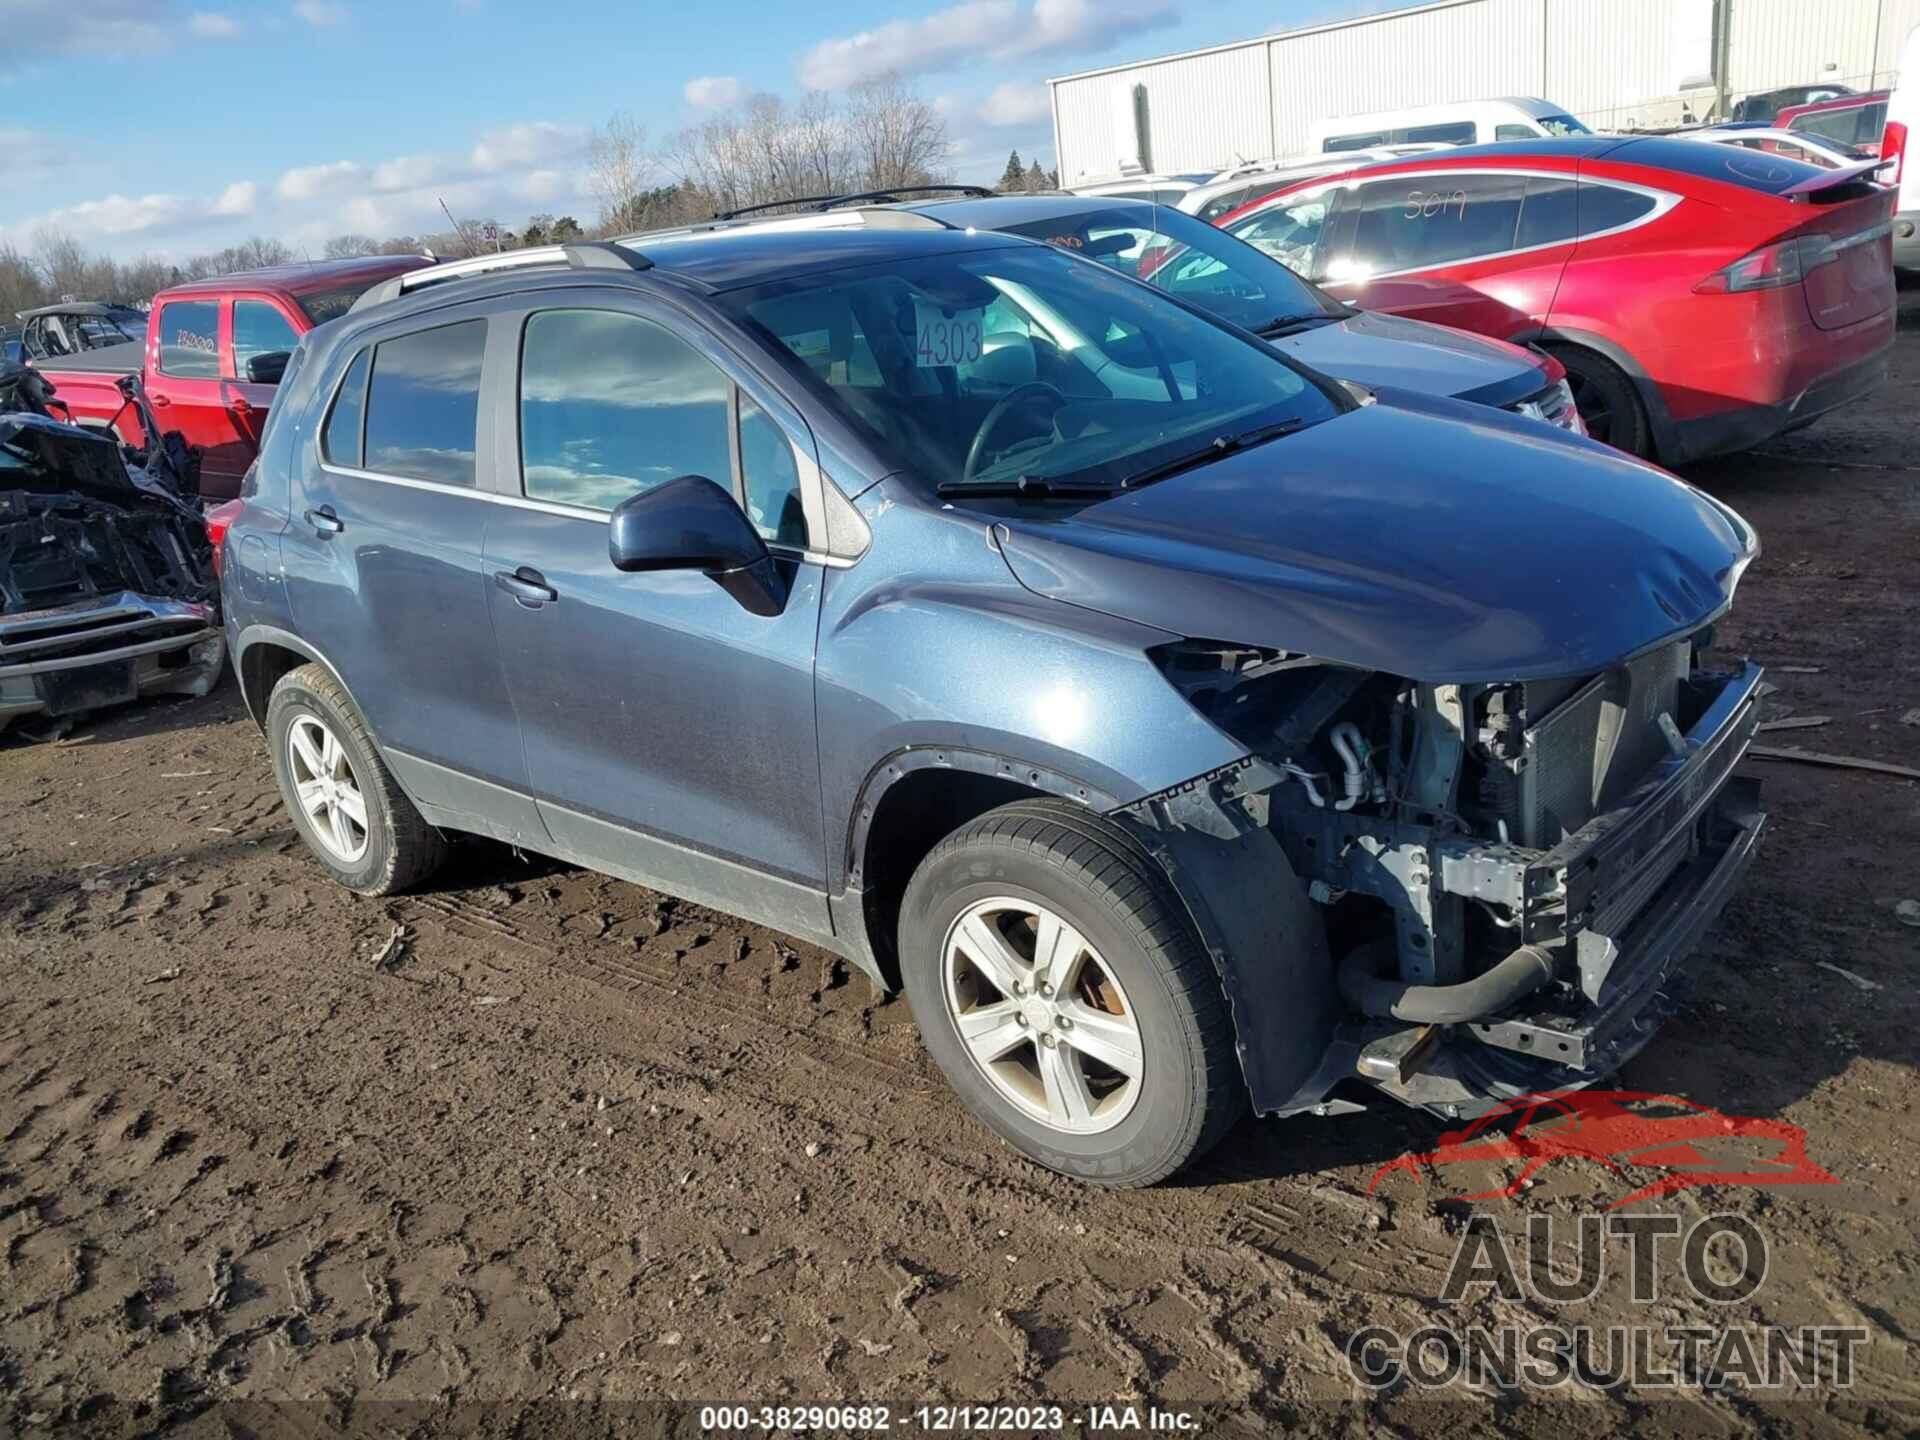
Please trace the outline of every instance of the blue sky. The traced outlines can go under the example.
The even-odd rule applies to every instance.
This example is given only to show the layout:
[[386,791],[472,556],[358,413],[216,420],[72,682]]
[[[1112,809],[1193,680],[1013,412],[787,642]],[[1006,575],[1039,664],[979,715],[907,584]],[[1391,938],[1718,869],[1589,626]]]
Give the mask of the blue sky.
[[658,139],[759,90],[793,97],[809,87],[833,89],[889,68],[906,75],[948,115],[959,179],[997,179],[1009,150],[1051,156],[1045,77],[1394,6],[1395,0],[868,0],[712,0],[664,4],[633,0],[151,0],[0,0],[0,242],[25,247],[48,224],[116,257],[147,253],[177,257],[263,233],[314,249],[341,232],[416,233],[444,228],[434,197],[444,195],[461,216],[494,215],[511,224],[538,210],[592,216],[583,174],[587,135],[617,110],[629,111]]

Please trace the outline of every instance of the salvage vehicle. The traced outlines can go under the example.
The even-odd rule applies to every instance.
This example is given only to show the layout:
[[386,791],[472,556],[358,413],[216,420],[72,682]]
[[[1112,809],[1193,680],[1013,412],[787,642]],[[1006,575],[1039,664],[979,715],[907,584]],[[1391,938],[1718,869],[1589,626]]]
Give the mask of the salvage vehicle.
[[1850,87],[1839,84],[1814,84],[1786,87],[1747,96],[1735,104],[1729,117],[1731,123],[1773,125],[1783,109],[1800,107],[1821,101],[1856,94]]
[[1565,364],[1588,433],[1621,449],[1671,465],[1749,448],[1867,395],[1885,379],[1896,326],[1891,248],[1892,191],[1872,181],[1879,161],[1829,168],[1679,138],[1593,136],[1455,150],[1307,181],[1218,222],[1361,308],[1446,324],[1542,348]]
[[[21,347],[25,359],[37,361],[56,360],[76,355],[140,345],[145,336],[149,314],[134,307],[100,302],[64,302],[16,313],[21,325]],[[121,362],[132,359],[132,369],[138,366],[138,350],[129,350],[122,353]]]
[[1891,91],[1838,96],[1782,109],[1775,117],[1774,126],[1793,132],[1817,136],[1861,149],[1873,155],[1879,155]]
[[294,825],[317,864],[349,890],[383,896],[427,881],[456,833],[487,836],[724,910],[822,946],[908,998],[927,1048],[977,1118],[1040,1164],[1104,1185],[1152,1183],[1206,1151],[1239,1116],[1352,1110],[1348,1084],[1450,1117],[1604,1076],[1646,1043],[1681,991],[1684,961],[1745,870],[1764,825],[1756,787],[1733,774],[1753,735],[1759,667],[1717,655],[1712,632],[1759,547],[1739,515],[1655,468],[1563,430],[1445,397],[1344,385],[1165,293],[1053,246],[890,210],[511,253],[401,275],[301,342],[222,553],[225,628]]
[[141,323],[139,344],[88,350],[46,359],[28,356],[50,379],[78,424],[115,429],[130,445],[148,444],[135,415],[126,408],[118,382],[126,373],[138,374],[161,423],[201,450],[203,493],[216,499],[232,497],[257,451],[258,438],[273,401],[277,379],[301,334],[345,312],[365,289],[394,275],[432,263],[422,256],[377,256],[279,266],[183,284],[161,292]]
[[61,727],[84,711],[158,694],[206,695],[218,680],[226,653],[207,538],[198,511],[178,490],[171,466],[175,452],[163,446],[142,466],[131,466],[116,438],[64,422],[48,413],[45,378],[21,366],[0,364],[0,545],[0,732],[19,721]]
[[1361,164],[1452,148],[1442,142],[1382,146],[1335,154],[1320,153],[1281,158],[1241,165],[1225,170],[1206,183],[1178,197],[1177,208],[1209,223],[1283,187],[1314,175],[1349,170]]
[[904,208],[959,228],[995,230],[1045,241],[1114,268],[1260,336],[1324,373],[1370,387],[1399,386],[1495,406],[1584,433],[1563,367],[1551,357],[1494,339],[1400,317],[1367,314],[1333,298],[1257,249],[1193,216],[1141,201],[1069,196],[1000,196],[908,202]]

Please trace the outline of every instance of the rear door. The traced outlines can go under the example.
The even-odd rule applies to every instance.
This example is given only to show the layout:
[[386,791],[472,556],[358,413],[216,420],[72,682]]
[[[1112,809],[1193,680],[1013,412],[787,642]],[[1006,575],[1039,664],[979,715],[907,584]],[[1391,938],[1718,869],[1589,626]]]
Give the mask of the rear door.
[[1357,185],[1344,199],[1341,238],[1327,265],[1327,289],[1361,307],[1457,327],[1503,339],[1535,329],[1549,313],[1572,246],[1572,177],[1527,174],[1517,170],[1408,171]]
[[229,498],[237,493],[239,482],[255,450],[238,432],[226,403],[222,371],[229,307],[224,299],[212,295],[163,300],[153,323],[146,378],[148,396],[157,421],[164,431],[178,431],[188,443],[202,447],[202,493],[213,498]]
[[519,731],[493,637],[481,547],[493,503],[477,481],[490,459],[491,427],[477,423],[490,319],[478,305],[403,319],[370,334],[349,360],[338,361],[316,435],[301,431],[304,459],[281,549],[295,626],[340,673],[391,765],[413,797],[452,817],[444,822],[539,847],[545,840],[529,801]]

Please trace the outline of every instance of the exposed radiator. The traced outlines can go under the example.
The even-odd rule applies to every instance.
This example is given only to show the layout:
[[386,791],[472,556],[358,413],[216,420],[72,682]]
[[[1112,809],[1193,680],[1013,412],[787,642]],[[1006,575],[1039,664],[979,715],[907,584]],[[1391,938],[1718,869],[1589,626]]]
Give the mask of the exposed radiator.
[[1526,686],[1526,711],[1532,722],[1525,735],[1526,764],[1520,775],[1519,842],[1530,847],[1549,848],[1624,797],[1668,750],[1659,720],[1663,713],[1675,719],[1680,683],[1689,668],[1690,644],[1681,641],[1581,683],[1543,682]]

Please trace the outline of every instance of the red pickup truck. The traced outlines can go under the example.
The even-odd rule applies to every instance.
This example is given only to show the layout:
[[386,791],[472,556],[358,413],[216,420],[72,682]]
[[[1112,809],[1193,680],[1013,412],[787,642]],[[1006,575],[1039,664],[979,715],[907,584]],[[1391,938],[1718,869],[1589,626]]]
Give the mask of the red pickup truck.
[[343,314],[364,291],[389,277],[433,263],[421,256],[381,256],[273,267],[174,286],[154,297],[145,339],[34,363],[79,423],[118,429],[128,443],[145,444],[140,423],[114,383],[120,376],[139,372],[158,424],[202,448],[201,494],[212,500],[233,497],[254,455],[278,379],[301,334]]

